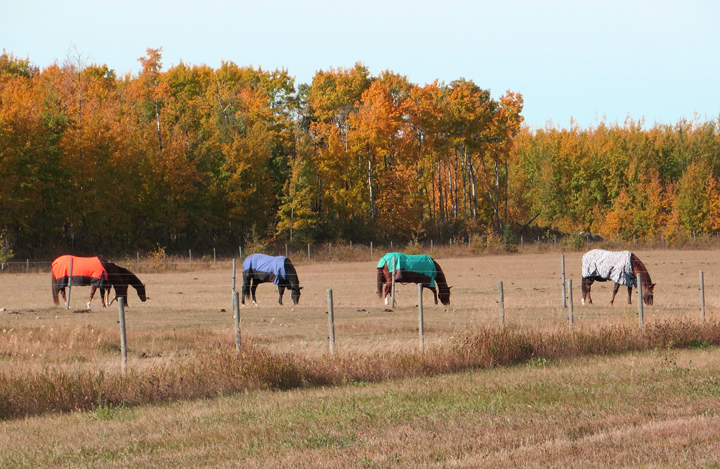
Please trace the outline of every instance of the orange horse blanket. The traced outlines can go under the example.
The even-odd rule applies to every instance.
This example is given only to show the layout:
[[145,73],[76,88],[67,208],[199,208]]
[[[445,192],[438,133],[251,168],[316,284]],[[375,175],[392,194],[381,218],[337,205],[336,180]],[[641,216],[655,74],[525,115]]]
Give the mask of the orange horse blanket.
[[[107,272],[103,265],[102,261],[97,257],[80,257],[68,255],[63,255],[53,261],[51,269],[54,280],[58,289],[68,286],[68,278],[71,277],[72,285],[82,286],[93,285],[99,287],[107,286],[108,278]],[[70,271],[70,261],[72,258],[72,274]]]

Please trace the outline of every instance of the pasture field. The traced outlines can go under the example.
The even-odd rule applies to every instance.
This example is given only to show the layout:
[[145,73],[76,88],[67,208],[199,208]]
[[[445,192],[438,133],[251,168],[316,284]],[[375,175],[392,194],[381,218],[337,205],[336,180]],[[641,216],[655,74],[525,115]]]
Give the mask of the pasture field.
[[[538,361],[525,366],[372,384],[278,392],[254,392],[215,399],[128,408],[99,408],[93,412],[50,415],[0,422],[0,461],[10,465],[73,466],[191,466],[323,467],[494,466],[709,465],[718,463],[720,384],[720,353],[714,348],[677,351],[664,350],[613,357],[584,357],[553,363]],[[417,286],[398,284],[396,308],[387,307],[375,294],[375,262],[312,262],[294,259],[303,288],[300,304],[293,308],[287,291],[282,306],[277,304],[277,287],[263,283],[258,289],[258,305],[241,308],[243,342],[277,352],[317,358],[328,354],[327,289],[333,290],[337,355],[418,350]],[[495,328],[499,325],[498,281],[504,282],[505,327],[550,332],[568,329],[568,309],[562,309],[559,251],[476,257],[436,257],[453,288],[450,307],[433,304],[430,292],[424,291],[425,349],[482,328]],[[49,274],[1,274],[0,287],[0,372],[19,374],[53,368],[115,372],[120,368],[117,307],[102,310],[96,296],[92,311],[83,311],[89,287],[73,288],[70,311],[52,305]],[[147,286],[149,301],[141,303],[131,288],[126,314],[129,370],[161,368],[210,348],[234,344],[230,262],[206,270],[135,272]],[[706,320],[716,323],[719,310],[718,251],[636,251],[655,281],[655,305],[644,309],[646,323],[683,319],[700,322],[699,271],[704,271]],[[621,287],[613,307],[608,304],[613,283],[593,284],[594,306],[580,306],[580,252],[565,253],[566,275],[573,281],[574,327],[585,330],[617,324],[637,326],[637,296],[626,306],[626,289]]]

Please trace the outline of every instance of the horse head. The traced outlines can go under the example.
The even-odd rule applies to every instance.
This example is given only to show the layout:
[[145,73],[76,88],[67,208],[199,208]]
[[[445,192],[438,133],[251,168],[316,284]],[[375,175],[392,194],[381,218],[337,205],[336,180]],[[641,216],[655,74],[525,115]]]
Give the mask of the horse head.
[[651,306],[653,305],[654,295],[654,288],[655,284],[653,283],[648,286],[647,286],[643,292],[643,300],[645,304]]
[[449,305],[450,303],[450,291],[452,287],[450,286],[439,286],[438,298],[444,306],[445,305]]
[[298,286],[292,286],[290,287],[291,293],[291,298],[293,302],[294,305],[298,305],[300,297],[301,293],[300,290],[304,287]]
[[147,299],[145,285],[141,283],[137,283],[139,284],[133,284],[133,286],[136,290],[138,296],[142,302],[145,302]]

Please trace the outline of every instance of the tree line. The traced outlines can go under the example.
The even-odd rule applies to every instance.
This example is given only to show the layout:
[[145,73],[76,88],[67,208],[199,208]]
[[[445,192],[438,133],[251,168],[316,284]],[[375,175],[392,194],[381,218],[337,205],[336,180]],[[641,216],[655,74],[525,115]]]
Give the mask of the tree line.
[[0,58],[0,250],[34,258],[62,253],[121,253],[162,249],[213,248],[232,250],[249,243],[300,243],[438,240],[485,235],[512,236],[528,226],[569,232],[587,230],[620,238],[715,233],[720,225],[720,197],[717,186],[719,145],[716,121],[644,128],[642,123],[628,121],[622,126],[602,123],[595,128],[530,130],[522,124],[523,95],[508,90],[499,98],[467,79],[418,85],[389,70],[373,77],[364,65],[316,72],[310,84],[297,84],[286,70],[270,71],[223,62],[219,68],[181,63],[163,72],[161,49],[147,49],[138,74],[119,76],[105,65],[85,64],[79,55],[41,69],[4,51]]

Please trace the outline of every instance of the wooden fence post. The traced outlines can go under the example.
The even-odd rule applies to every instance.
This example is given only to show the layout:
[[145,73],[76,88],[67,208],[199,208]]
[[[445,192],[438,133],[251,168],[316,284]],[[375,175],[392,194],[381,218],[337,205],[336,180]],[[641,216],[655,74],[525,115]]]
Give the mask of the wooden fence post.
[[236,290],[236,260],[234,257],[232,267],[232,291],[235,292]]
[[329,329],[329,347],[331,355],[335,357],[335,340],[334,321],[333,298],[332,289],[328,289],[327,292],[328,309]]
[[232,301],[234,321],[235,329],[235,333],[236,351],[240,353],[241,347],[241,332],[240,323],[239,292],[233,290],[232,295]]
[[392,257],[391,284],[391,307],[395,309],[395,290],[396,292],[395,278],[396,260],[395,256]]
[[700,270],[700,281],[701,303],[701,317],[702,323],[704,326],[705,322],[705,302],[704,281],[704,272]]
[[122,297],[118,298],[119,318],[120,327],[121,343],[121,367],[123,375],[127,374],[126,373],[127,363],[127,342],[126,335],[125,312],[125,299]]
[[67,292],[66,305],[66,309],[69,310],[70,306],[71,289],[72,285],[73,265],[73,260],[71,257],[70,262],[70,266],[68,279]]
[[569,325],[570,329],[572,329],[574,321],[573,299],[572,292],[572,279],[568,279],[568,288],[569,310]]
[[499,305],[500,321],[501,327],[504,331],[505,325],[504,301],[503,283],[504,282],[500,281],[498,282],[499,300]]
[[643,295],[642,278],[642,274],[638,273],[636,276],[638,295],[638,307],[639,325],[641,329],[644,329],[644,322]]
[[562,290],[562,307],[565,308],[567,307],[567,301],[566,284],[565,261],[564,252],[561,255],[561,268]]

